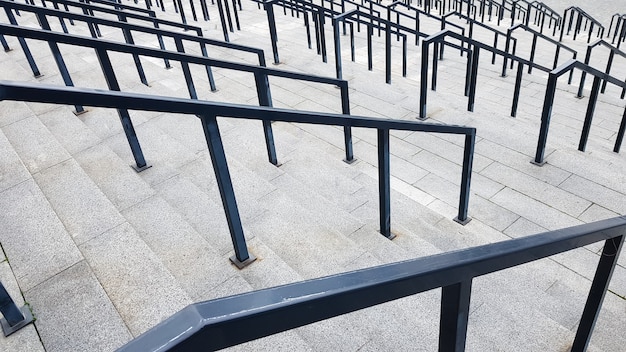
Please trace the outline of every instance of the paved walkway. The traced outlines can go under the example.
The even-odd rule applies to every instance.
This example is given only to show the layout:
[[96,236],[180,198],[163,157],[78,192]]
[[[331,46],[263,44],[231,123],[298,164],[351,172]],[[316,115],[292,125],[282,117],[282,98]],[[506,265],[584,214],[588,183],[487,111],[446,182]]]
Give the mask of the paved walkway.
[[[586,153],[576,149],[588,99],[574,99],[575,85],[559,84],[545,166],[529,164],[535,151],[546,74],[525,75],[517,118],[508,117],[515,77],[500,78],[500,63],[492,67],[488,55],[481,56],[475,112],[467,112],[460,76],[464,72],[465,60],[450,49],[441,63],[437,92],[429,92],[428,121],[473,126],[478,130],[470,206],[471,222],[463,227],[453,221],[458,200],[463,139],[456,137],[418,133],[392,133],[392,231],[399,236],[392,242],[377,234],[376,132],[354,129],[354,149],[358,161],[350,166],[342,162],[342,132],[337,128],[274,123],[280,168],[267,163],[259,124],[225,118],[220,124],[250,249],[260,260],[240,271],[228,263],[231,247],[201,128],[195,117],[133,112],[132,116],[145,154],[153,167],[137,175],[128,165],[133,162],[114,111],[90,108],[88,113],[75,117],[71,107],[5,102],[0,104],[0,241],[5,257],[0,257],[0,278],[20,304],[23,297],[31,306],[38,321],[8,338],[0,338],[1,351],[111,351],[190,303],[285,283],[527,235],[626,214],[626,162],[623,155],[611,152],[625,103],[611,86],[599,101]],[[468,351],[566,351],[572,341],[602,244],[598,244],[475,280],[468,336]],[[235,349],[341,351],[436,350],[439,290],[250,343]],[[366,44],[361,32],[356,39],[357,62],[351,64],[348,50],[343,50],[344,76],[350,83],[351,114],[414,120],[418,110],[420,48],[410,47],[407,79],[400,76],[399,48],[394,48],[392,85],[384,84],[382,38],[374,37],[375,70],[366,71]],[[302,20],[277,12],[280,60],[279,69],[334,76],[332,41],[326,65],[307,45]],[[626,318],[626,260],[621,256],[589,351],[622,351],[626,338],[621,332]],[[164,71],[162,61],[143,60],[150,87],[139,84],[131,58],[114,57],[116,71],[123,90],[186,97],[186,89],[179,65]],[[281,79],[270,79],[274,106],[305,110],[341,112],[337,89]],[[193,75],[202,99],[257,105],[252,76],[214,68],[218,92],[209,92],[206,73],[196,67]],[[13,52],[0,54],[1,79],[62,83],[46,44],[31,43],[44,77],[32,79],[16,40],[9,38]],[[232,42],[264,48],[268,62],[272,61],[265,13],[246,1],[240,15],[243,30],[231,33]],[[63,49],[76,86],[104,88],[103,79],[92,69],[96,56],[82,48]],[[618,10],[615,2],[603,1],[588,11],[605,17]],[[213,49],[211,56],[254,63],[254,57]],[[220,25],[213,22],[203,24],[206,37],[221,38]],[[626,76],[626,65],[615,60],[615,77]],[[565,40],[583,56],[586,42]],[[540,42],[540,54],[548,61],[553,48]],[[520,52],[531,42],[520,34]],[[110,32],[105,38],[122,41],[121,34]],[[177,18],[171,11],[158,16]],[[555,11],[566,3],[554,2]]]

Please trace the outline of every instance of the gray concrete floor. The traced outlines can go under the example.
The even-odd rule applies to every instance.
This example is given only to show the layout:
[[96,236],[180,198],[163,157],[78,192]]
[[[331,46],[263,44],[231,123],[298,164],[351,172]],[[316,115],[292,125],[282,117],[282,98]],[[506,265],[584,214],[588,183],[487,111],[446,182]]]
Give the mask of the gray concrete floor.
[[[600,97],[586,153],[576,150],[588,98],[575,99],[575,85],[559,84],[545,166],[538,167],[529,163],[535,151],[547,75],[538,72],[524,76],[518,117],[508,117],[515,76],[499,77],[501,61],[491,67],[488,55],[481,56],[475,111],[467,112],[461,84],[465,61],[450,49],[441,63],[437,92],[429,91],[428,122],[465,125],[477,128],[469,224],[463,227],[452,221],[457,207],[463,139],[435,134],[392,132],[392,230],[399,236],[392,242],[377,234],[376,131],[354,129],[355,164],[342,163],[342,136],[339,128],[278,123],[274,124],[280,168],[267,164],[259,123],[229,119],[219,119],[249,246],[259,260],[241,271],[228,263],[232,250],[202,130],[196,117],[134,112],[132,118],[151,168],[137,175],[129,166],[133,162],[115,111],[91,108],[86,114],[74,117],[69,106],[0,102],[0,245],[0,279],[19,302],[28,301],[38,320],[10,338],[0,338],[0,351],[112,351],[190,303],[306,279],[524,236],[626,214],[626,162],[623,155],[611,152],[625,104],[614,87]],[[565,351],[571,344],[602,244],[597,244],[475,280],[468,336],[468,351]],[[294,351],[436,350],[439,290],[273,336],[235,348]],[[395,46],[392,85],[384,84],[382,38],[375,38],[375,70],[367,72],[363,34],[356,39],[357,60],[354,64],[343,49],[344,77],[350,84],[351,114],[414,121],[418,110],[420,48],[410,46],[407,78],[402,77]],[[328,64],[307,47],[302,20],[277,13],[281,63],[271,68],[334,76],[332,45],[330,38]],[[626,338],[621,332],[626,318],[626,262],[623,255],[615,272],[589,351],[622,351]],[[166,71],[159,60],[143,60],[150,87],[140,85],[130,57],[113,57],[122,90],[183,97],[187,95],[179,64]],[[270,79],[274,106],[303,110],[341,112],[337,89],[282,79]],[[201,99],[257,105],[252,75],[214,68],[218,92],[209,92],[205,72],[195,66],[194,77]],[[0,54],[1,79],[62,84],[46,44],[29,42],[45,76],[33,79],[15,38],[7,38],[14,51]],[[268,63],[272,60],[265,13],[246,1],[241,16],[242,30],[231,34],[232,42],[264,48]],[[104,88],[94,54],[82,48],[62,48],[76,86]],[[623,11],[623,3],[595,2],[588,12],[608,21],[612,12]],[[255,57],[215,49],[209,53],[218,58],[254,63]],[[201,23],[206,37],[222,38],[218,22]],[[551,61],[552,46],[540,42],[538,60]],[[564,41],[584,56],[585,39]],[[626,76],[626,64],[616,61],[613,73],[618,77]],[[547,4],[558,11],[575,2],[554,1]],[[530,41],[520,33],[520,53]],[[121,40],[112,30],[106,39]],[[176,19],[171,9],[161,17]]]

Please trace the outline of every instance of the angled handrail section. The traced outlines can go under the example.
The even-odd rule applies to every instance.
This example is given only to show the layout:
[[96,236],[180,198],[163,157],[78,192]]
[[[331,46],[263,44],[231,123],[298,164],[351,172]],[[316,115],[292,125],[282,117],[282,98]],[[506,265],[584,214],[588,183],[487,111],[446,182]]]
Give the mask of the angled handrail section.
[[[471,18],[459,12],[452,12],[442,17],[446,25],[452,23],[448,21],[448,17],[454,16],[459,18],[465,20],[469,27],[467,35],[470,39],[473,39],[474,26],[477,26],[494,34],[493,48],[497,48],[499,36],[504,36],[502,37],[507,38],[507,33],[505,33],[481,22]],[[513,42],[513,53],[515,53],[515,49],[517,45],[517,38],[511,37],[511,39]],[[497,54],[493,53],[492,58],[492,64],[495,64],[496,55]],[[442,30],[447,28],[442,25]],[[440,54],[443,55],[443,50]]]
[[464,136],[465,141],[458,214],[456,221],[463,224],[470,221],[467,212],[469,201],[470,187],[476,130],[470,127],[419,123],[414,121],[404,121],[351,116],[347,115],[279,109],[266,106],[257,107],[253,106],[219,103],[198,100],[136,94],[112,90],[108,91],[5,81],[0,81],[0,100],[8,100],[60,104],[79,104],[123,110],[156,111],[166,113],[190,114],[198,116],[202,123],[230,232],[235,254],[230,260],[241,268],[255,259],[247,251],[244,234],[217,122],[217,117],[225,117],[266,121],[277,121],[340,126],[346,128],[359,127],[376,129],[378,136],[379,208],[380,233],[390,239],[394,237],[391,231],[390,182],[390,130],[398,130],[459,135]]
[[[611,34],[611,30],[614,28],[611,44],[615,44],[617,39],[617,45],[616,43],[617,48],[620,48],[622,42],[626,41],[626,14],[615,13],[612,17],[609,28],[607,32],[607,39]],[[613,26],[615,22],[615,27]]]
[[[514,31],[519,30],[523,30],[533,35],[533,38],[530,51],[530,56],[529,61],[534,62],[537,43],[538,39],[544,40],[554,45],[556,49],[555,50],[553,65],[553,69],[557,67],[561,50],[564,50],[572,54],[573,59],[577,59],[577,51],[563,44],[558,41],[539,32],[523,24],[518,24],[513,26],[507,30],[507,39],[505,51],[509,52],[509,44],[511,41],[511,36]],[[506,76],[506,72],[507,58],[505,57],[503,64],[502,76]],[[528,73],[532,73],[532,66],[529,66]],[[569,81],[571,83],[572,76]]]
[[[550,72],[550,68],[545,67],[534,62],[517,56],[507,50],[500,50],[490,45],[464,36],[449,30],[443,30],[423,40],[422,44],[421,67],[420,90],[420,110],[418,118],[423,120],[427,119],[427,105],[428,75],[430,56],[430,46],[433,45],[432,59],[431,89],[436,91],[440,46],[450,46],[454,48],[464,50],[468,52],[465,79],[465,84],[464,95],[468,97],[468,111],[473,111],[475,101],[479,54],[481,50],[485,50],[499,56],[503,56],[506,66],[506,60],[510,60],[518,63],[515,87],[511,112],[511,116],[515,117],[519,100],[524,65],[530,68],[535,68],[545,72]],[[446,38],[451,38],[460,42],[459,45],[446,41]]]
[[[172,38],[176,44],[178,52],[184,52],[183,41],[190,42],[198,44],[203,56],[208,57],[207,46],[220,48],[250,53],[256,55],[260,66],[266,66],[264,52],[262,49],[226,42],[195,35],[156,28],[143,26],[121,21],[117,21],[106,19],[100,17],[92,16],[29,5],[17,3],[9,0],[0,0],[0,7],[17,11],[32,13],[37,16],[40,23],[46,22],[40,18],[43,16],[50,17],[56,17],[60,19],[67,19],[72,22],[79,21],[86,23],[89,28],[93,38],[101,37],[95,31],[96,26],[104,26],[121,29],[123,31],[126,43],[133,44],[133,32],[146,33],[155,35],[162,50],[166,50],[165,44],[163,40],[164,37]],[[148,84],[142,72],[141,63],[137,61],[138,71],[143,83]],[[212,76],[209,70],[208,74],[212,91],[216,90]],[[165,67],[170,68],[169,60],[165,60]],[[19,25],[16,22],[11,24]]]
[[[610,44],[602,39],[599,39],[589,45],[588,46],[584,62],[584,64],[589,65],[593,49],[603,47],[609,50],[609,54],[605,71],[606,74],[609,75],[612,67],[615,56],[616,55],[623,58],[626,58],[626,53],[615,47]],[[581,78],[577,95],[577,97],[583,97],[583,91],[586,74],[586,72],[582,71]],[[604,94],[608,82],[604,79],[600,92]],[[623,100],[626,94],[626,89],[622,89],[621,98]]]
[[[574,27],[573,40],[576,40],[577,35],[580,33],[581,29],[587,30],[589,26],[588,33],[587,43],[589,43],[595,26],[598,27],[597,37],[601,38],[604,36],[605,28],[602,24],[580,8],[575,6],[572,6],[564,10],[563,19],[559,41],[562,41],[564,34],[569,35],[573,25]],[[567,21],[567,32],[565,32],[565,24]],[[566,20],[569,13],[569,21]],[[574,17],[576,17],[576,22],[574,23]],[[584,28],[582,28],[583,24],[584,20]]]
[[364,269],[193,304],[180,311],[122,347],[118,352],[217,350],[387,302],[442,287],[439,332],[439,351],[465,351],[472,283],[474,278],[510,268],[604,240],[604,245],[572,346],[571,352],[584,352],[589,343],[626,235],[626,216],[615,218],[569,228],[447,253]]
[[340,22],[350,24],[351,55],[353,62],[355,54],[354,49],[353,23],[361,24],[367,26],[368,64],[368,69],[372,70],[373,65],[372,42],[372,38],[374,30],[384,31],[385,39],[385,82],[391,84],[391,50],[392,34],[402,38],[402,75],[406,77],[407,47],[407,33],[420,37],[427,35],[417,32],[413,29],[383,18],[377,17],[367,13],[363,13],[358,10],[351,10],[333,17],[334,48],[335,54],[335,65],[337,78],[342,78],[341,40],[340,39]]
[[[585,151],[586,146],[590,131],[601,82],[603,80],[611,83],[626,90],[626,82],[620,80],[613,77],[606,73],[589,66],[577,60],[572,59],[549,73],[548,81],[542,111],[540,132],[538,140],[535,158],[532,162],[540,166],[545,163],[544,158],[549,129],[550,120],[552,114],[558,78],[564,74],[572,71],[576,69],[580,70],[587,74],[592,75],[594,79],[586,112],[580,140],[578,150]],[[625,109],[617,135],[613,151],[618,153],[621,146],[626,128],[626,109]]]
[[528,6],[529,15],[526,20],[526,24],[528,27],[531,12],[534,10],[533,24],[540,27],[540,33],[543,33],[545,22],[547,16],[549,20],[548,27],[549,28],[553,27],[553,37],[556,33],[556,30],[561,26],[562,18],[558,13],[543,2],[536,1],[532,1]]

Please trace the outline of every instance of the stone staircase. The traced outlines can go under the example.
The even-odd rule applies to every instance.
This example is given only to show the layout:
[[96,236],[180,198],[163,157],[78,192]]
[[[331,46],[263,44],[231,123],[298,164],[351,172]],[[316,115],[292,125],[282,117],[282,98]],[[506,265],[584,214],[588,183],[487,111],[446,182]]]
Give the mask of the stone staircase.
[[[392,242],[378,234],[376,133],[368,130],[354,129],[355,164],[342,163],[342,130],[330,126],[273,123],[280,168],[267,163],[260,123],[221,118],[220,126],[248,245],[258,261],[240,271],[229,263],[232,248],[200,122],[195,117],[141,112],[130,112],[150,168],[137,174],[115,110],[92,108],[84,115],[73,116],[72,107],[26,103],[2,102],[0,145],[0,243],[7,260],[0,260],[0,279],[17,299],[23,297],[32,308],[38,321],[8,338],[0,337],[0,351],[114,350],[190,303],[301,280],[523,236],[626,213],[626,164],[622,155],[610,152],[623,105],[616,92],[602,96],[597,109],[608,114],[596,118],[586,154],[575,150],[586,101],[572,99],[574,88],[564,86],[556,106],[547,164],[541,168],[530,164],[539,124],[538,113],[545,78],[537,73],[525,78],[519,117],[508,117],[513,78],[499,79],[499,66],[481,65],[475,113],[465,112],[466,99],[454,78],[465,62],[448,48],[437,92],[429,92],[429,115],[432,121],[478,127],[470,210],[473,221],[463,227],[452,221],[458,200],[463,139],[424,133],[391,132],[392,230],[397,236]],[[467,343],[470,351],[566,351],[572,340],[597,261],[598,244],[475,280]],[[435,350],[437,342],[439,294],[436,290],[238,346],[232,349],[323,351]],[[384,83],[383,65],[375,64],[372,72],[344,56],[344,78],[349,79],[352,114],[412,120],[417,116],[419,59],[412,62],[407,79],[395,67],[391,86]],[[626,339],[619,332],[626,314],[626,261],[621,257],[589,351],[620,351]],[[328,65],[307,48],[301,21],[278,14],[281,63],[277,68],[330,76],[335,73],[330,49]],[[129,56],[113,58],[122,90],[182,97],[189,96],[178,67],[166,71],[158,60],[142,60],[151,87],[140,84]],[[295,109],[340,112],[337,89],[271,78],[274,106]],[[258,105],[251,75],[214,69],[218,92],[209,92],[206,73],[195,67],[194,82],[202,99]],[[45,44],[28,42],[45,77],[33,79],[15,39],[8,38],[14,51],[0,55],[1,79],[63,84]],[[269,60],[271,53],[265,14],[252,3],[244,3],[241,32],[231,33],[232,42],[263,47]],[[103,79],[88,66],[96,64],[95,55],[80,48],[62,49],[76,86],[105,88]],[[209,21],[206,37],[221,38],[218,25]],[[232,58],[227,51],[210,51],[216,58]],[[121,40],[121,35],[107,34],[106,39]],[[175,16],[169,11],[158,16]]]

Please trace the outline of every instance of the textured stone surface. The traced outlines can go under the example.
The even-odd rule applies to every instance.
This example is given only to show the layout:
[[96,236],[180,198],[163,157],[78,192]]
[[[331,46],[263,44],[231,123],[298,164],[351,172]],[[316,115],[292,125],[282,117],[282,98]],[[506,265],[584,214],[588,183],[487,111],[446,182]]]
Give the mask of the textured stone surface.
[[129,224],[125,223],[85,243],[80,247],[88,263],[133,336],[137,336],[156,324],[183,308],[191,302],[188,296],[180,287],[172,275]]
[[[42,340],[49,350],[108,350],[157,323],[189,303],[345,271],[490,243],[625,214],[626,168],[622,154],[612,153],[612,145],[624,109],[619,90],[612,86],[599,99],[586,153],[576,150],[592,80],[587,79],[584,99],[574,99],[578,72],[571,86],[560,81],[543,168],[528,163],[534,157],[547,76],[542,71],[524,75],[517,118],[508,117],[514,85],[514,71],[500,78],[501,60],[492,65],[488,53],[481,51],[475,112],[468,112],[462,86],[467,58],[449,47],[440,65],[437,91],[428,91],[428,123],[465,125],[478,128],[469,213],[473,220],[464,227],[450,220],[457,214],[463,136],[391,130],[391,227],[396,237],[392,242],[378,234],[379,218],[376,130],[352,128],[356,162],[345,165],[342,127],[272,123],[280,168],[268,163],[260,121],[218,118],[249,249],[259,259],[241,271],[228,262],[232,247],[204,136],[197,116],[131,111],[132,119],[150,168],[137,174],[128,166],[134,162],[115,110],[94,108],[76,118],[72,106],[0,102],[0,210],[0,238],[21,288],[36,300],[43,317],[38,326]],[[564,254],[474,280],[468,351],[551,351],[569,348],[602,244],[593,244],[578,252]],[[268,350],[359,351],[436,350],[440,291],[436,290],[234,348]],[[408,78],[400,77],[400,43],[392,39],[392,85],[384,83],[384,37],[373,36],[374,71],[366,71],[366,39],[363,31],[356,33],[356,62],[350,62],[349,36],[342,36],[343,75],[350,83],[351,114],[414,121],[418,114],[421,48],[408,44]],[[331,27],[326,23],[328,63],[307,46],[302,20],[277,12],[281,64],[271,68],[334,76]],[[130,55],[112,55],[122,90],[178,97],[189,96],[178,61],[165,71],[162,60],[141,58],[150,86],[140,84]],[[270,83],[274,105],[305,110],[340,112],[339,90],[330,86],[272,77]],[[194,64],[191,68],[200,99],[258,105],[252,74],[212,67],[219,92],[209,92],[205,68]],[[88,325],[92,318],[79,309],[66,316],[46,300],[71,290],[62,283],[81,280],[89,292],[74,295],[76,306],[98,306],[114,325],[123,320],[124,326],[108,337],[63,321],[76,315]],[[34,82],[63,84],[46,42],[31,44],[45,77],[33,80],[15,38],[7,38],[15,51],[0,55],[1,79],[23,79]],[[589,351],[623,351],[624,299],[609,292]],[[245,1],[239,15],[243,28],[230,34],[232,42],[263,48],[270,63],[271,50],[265,13]],[[63,51],[76,86],[105,86],[93,50],[64,46]],[[254,55],[209,46],[209,55],[231,61],[256,63]],[[204,37],[223,38],[219,25],[190,20],[191,24],[203,26]],[[554,48],[540,40],[536,59],[549,66]],[[611,287],[622,296],[625,275],[623,255]],[[517,32],[519,53],[527,56],[533,36]],[[428,34],[440,31],[440,22],[421,17],[420,27]],[[593,15],[615,7],[615,2],[599,1],[589,10]],[[563,42],[584,53],[587,41],[566,36]],[[121,33],[103,27],[104,39],[122,41]],[[475,26],[474,38],[492,42],[492,35]],[[155,37],[138,35],[134,39],[144,45],[157,46]],[[81,255],[67,234],[80,230]],[[551,0],[548,4],[559,11],[576,2]],[[626,75],[623,65],[616,60],[612,72],[617,78]],[[180,16],[169,9],[157,16],[180,21]],[[69,26],[70,32],[89,36],[84,26]],[[186,45],[186,52],[199,53],[197,45]],[[592,62],[604,68],[599,54]],[[509,20],[498,29],[507,30]]]
[[22,161],[31,173],[36,173],[60,162],[66,160],[70,157],[67,152],[46,128],[37,118],[32,117],[21,120],[3,128],[4,133],[13,146],[16,152],[20,157]]
[[83,243],[122,223],[124,219],[106,197],[74,160],[70,160],[57,165],[35,175],[35,179],[69,233],[77,244]]
[[32,306],[34,313],[37,318],[36,324],[47,351],[67,351],[71,350],[108,351],[115,349],[129,341],[132,337],[125,323],[89,266],[85,261],[81,261],[71,267],[30,290],[26,292],[26,298]]
[[0,199],[0,206],[3,210],[0,214],[0,220],[3,225],[0,240],[22,289],[27,290],[83,259],[71,237],[68,233],[41,191],[34,181],[29,180],[2,192]]

